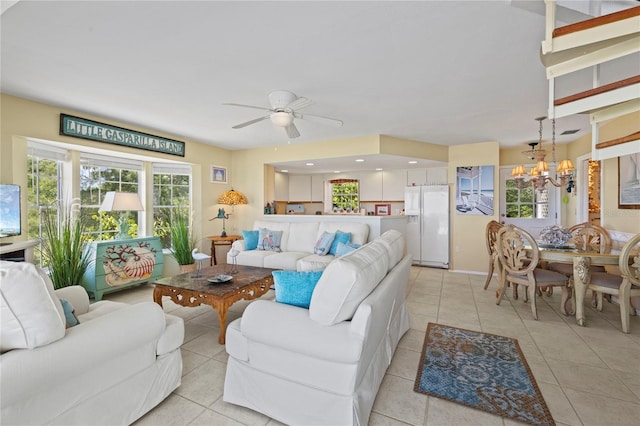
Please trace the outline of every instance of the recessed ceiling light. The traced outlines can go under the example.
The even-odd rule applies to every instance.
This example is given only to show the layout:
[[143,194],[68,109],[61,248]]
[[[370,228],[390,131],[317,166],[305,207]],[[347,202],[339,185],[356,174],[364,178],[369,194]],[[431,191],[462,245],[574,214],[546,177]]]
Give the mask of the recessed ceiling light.
[[382,171],[384,169],[382,168],[377,168],[374,170],[378,171]]
[[342,171],[337,170],[335,171],[332,172],[334,173],[339,173]]
[[412,160],[407,162],[410,164],[415,164],[419,163],[415,160]]
[[355,162],[363,162],[366,160],[362,159],[356,159]]
[[305,164],[308,166],[314,166],[314,163],[310,162]]
[[287,169],[283,169],[283,170],[280,171],[286,173],[289,171]]

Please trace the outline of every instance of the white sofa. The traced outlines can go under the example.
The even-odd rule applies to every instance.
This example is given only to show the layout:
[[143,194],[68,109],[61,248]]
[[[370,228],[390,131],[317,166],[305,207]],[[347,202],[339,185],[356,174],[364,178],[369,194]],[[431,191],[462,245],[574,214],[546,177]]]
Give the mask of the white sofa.
[[393,229],[352,253],[337,258],[327,266],[314,288],[309,309],[302,308],[272,301],[258,300],[248,305],[242,317],[229,324],[227,331],[226,349],[229,355],[223,395],[224,401],[253,409],[286,424],[301,425],[366,425],[379,387],[400,339],[410,326],[404,297],[410,271],[411,258],[406,254],[404,236]]
[[[86,290],[80,286],[71,286],[54,291],[48,276],[32,264],[0,261],[0,287],[2,294],[2,352],[0,356],[1,380],[1,420],[3,425],[31,425],[48,424],[71,425],[121,425],[130,424],[154,407],[181,384],[182,362],[180,347],[184,339],[184,324],[181,318],[165,314],[158,304],[147,302],[131,305],[103,300],[90,305]],[[59,299],[66,299],[74,308],[79,324],[65,329],[65,318]]]
[[293,222],[278,222],[262,220],[256,220],[254,224],[253,230],[258,230],[264,228],[275,231],[282,231],[282,238],[279,252],[263,250],[246,250],[246,245],[244,240],[235,241],[227,255],[227,263],[232,264],[234,259],[231,254],[233,249],[239,252],[236,258],[237,263],[241,265],[288,270],[309,271],[323,269],[334,259],[334,255],[320,255],[314,254],[314,245],[324,232],[334,233],[338,231],[351,233],[350,243],[364,245],[368,241],[369,229],[368,224],[349,222],[325,222],[321,221],[301,223]]

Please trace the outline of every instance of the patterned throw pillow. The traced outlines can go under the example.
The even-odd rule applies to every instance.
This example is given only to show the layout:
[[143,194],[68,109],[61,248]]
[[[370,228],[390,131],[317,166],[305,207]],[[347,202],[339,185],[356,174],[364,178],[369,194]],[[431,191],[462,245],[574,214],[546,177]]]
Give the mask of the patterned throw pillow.
[[283,231],[275,231],[264,228],[259,229],[259,235],[257,247],[257,250],[281,252],[280,246]]
[[344,243],[340,242],[338,245],[335,256],[338,257],[348,254],[360,247],[361,246],[356,244],[350,243]]
[[331,233],[324,231],[321,236],[314,246],[314,253],[323,256],[330,252],[329,251],[336,235],[335,233]]
[[287,271],[283,270],[272,272],[274,279],[276,302],[288,304],[308,309],[314,289],[321,276],[323,271],[300,272],[296,271]]
[[248,250],[254,250],[257,248],[259,237],[259,231],[257,230],[243,230],[242,232],[243,238],[245,241],[245,249]]
[[336,255],[336,251],[339,243],[347,243],[350,241],[351,233],[347,232],[347,233],[338,230],[335,234],[335,237],[331,245],[331,247],[329,251],[329,254]]

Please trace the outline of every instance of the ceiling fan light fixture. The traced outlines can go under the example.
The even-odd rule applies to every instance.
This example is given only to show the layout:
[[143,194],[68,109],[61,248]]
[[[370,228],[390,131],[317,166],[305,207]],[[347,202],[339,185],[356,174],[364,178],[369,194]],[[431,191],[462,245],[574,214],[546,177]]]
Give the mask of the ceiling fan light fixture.
[[272,123],[277,126],[282,127],[287,127],[291,125],[293,121],[293,115],[287,112],[282,111],[280,112],[275,112],[271,114],[270,118]]

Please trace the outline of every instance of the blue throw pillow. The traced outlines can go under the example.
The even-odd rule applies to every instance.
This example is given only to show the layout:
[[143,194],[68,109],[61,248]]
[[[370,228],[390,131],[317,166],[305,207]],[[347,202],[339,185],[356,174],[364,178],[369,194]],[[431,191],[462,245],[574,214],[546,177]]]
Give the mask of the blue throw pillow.
[[347,243],[350,241],[351,233],[345,233],[338,230],[335,234],[335,237],[331,245],[331,247],[329,251],[329,254],[336,255],[336,251],[339,243]]
[[64,299],[60,299],[61,304],[65,315],[66,323],[66,328],[72,327],[80,323],[74,313],[74,309],[71,303]]
[[242,232],[243,238],[245,241],[245,249],[248,250],[254,250],[257,248],[259,236],[259,231],[257,230],[243,230]]
[[323,271],[300,272],[296,271],[282,271],[271,272],[274,278],[275,292],[275,296],[276,302],[288,304],[308,309],[314,289],[321,276]]
[[329,251],[333,241],[334,241],[335,235],[334,233],[331,233],[324,231],[321,236],[314,246],[314,253],[320,255],[326,255]]
[[281,251],[280,247],[283,231],[275,231],[264,228],[259,229],[259,235],[258,239],[257,250],[280,252]]
[[355,250],[361,246],[356,244],[350,243],[342,243],[342,242],[338,244],[338,247],[335,256],[338,257],[345,255]]

